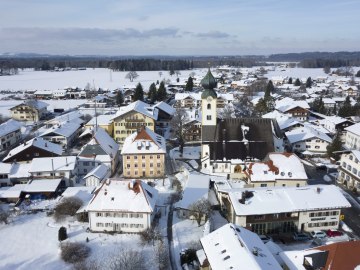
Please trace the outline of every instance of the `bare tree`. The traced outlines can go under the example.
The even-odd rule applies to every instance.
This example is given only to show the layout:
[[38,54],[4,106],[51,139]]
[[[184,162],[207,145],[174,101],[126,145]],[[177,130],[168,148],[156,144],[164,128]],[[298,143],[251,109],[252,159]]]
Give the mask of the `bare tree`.
[[189,206],[190,213],[190,217],[194,217],[198,224],[198,226],[200,226],[203,219],[205,220],[205,223],[207,221],[211,214],[211,207],[210,203],[207,199],[201,198],[201,199],[195,202]]
[[177,71],[176,69],[175,74],[178,78],[181,74],[182,73],[178,70]]
[[136,71],[131,71],[127,73],[125,77],[125,78],[130,80],[130,82],[134,82],[132,81],[137,78],[139,76]]
[[185,109],[179,108],[177,108],[170,122],[170,126],[174,135],[178,138],[180,146],[179,149],[182,156],[183,152],[183,148],[185,143],[185,135],[184,137],[185,130],[184,126],[187,121],[189,120],[188,115]]
[[147,244],[151,242],[152,241],[154,245],[154,241],[163,239],[162,238],[162,236],[158,228],[156,227],[150,227],[140,233],[140,237],[143,243],[143,244]]
[[74,216],[79,208],[80,208],[83,204],[82,200],[76,197],[67,197],[62,199],[58,205],[54,208],[54,218],[56,221],[60,221],[64,219],[67,216]]
[[117,270],[143,270],[147,269],[147,266],[145,262],[144,257],[142,253],[138,251],[130,249],[121,249],[115,254],[114,255],[110,260],[108,267],[106,267],[106,269]]
[[61,245],[61,257],[65,262],[72,263],[76,263],[82,261],[84,261],[90,254],[90,249],[87,245],[77,242],[66,242]]
[[235,117],[235,112],[234,108],[232,104],[228,104],[223,107],[225,108],[220,109],[218,113],[218,115],[220,119],[224,119],[235,118],[236,116]]
[[168,250],[164,242],[162,241],[158,241],[155,247],[155,255],[154,259],[156,264],[158,265],[158,269],[161,270],[166,270],[170,268],[170,263],[169,265],[170,260]]
[[160,70],[158,73],[160,77],[161,78],[163,74],[162,70],[161,72]]

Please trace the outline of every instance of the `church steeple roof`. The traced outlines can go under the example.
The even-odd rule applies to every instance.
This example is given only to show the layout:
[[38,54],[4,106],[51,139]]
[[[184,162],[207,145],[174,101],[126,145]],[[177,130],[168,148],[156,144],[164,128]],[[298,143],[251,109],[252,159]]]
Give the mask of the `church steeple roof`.
[[214,98],[217,98],[217,95],[214,89],[216,87],[217,83],[209,68],[208,72],[207,73],[203,79],[201,80],[201,84],[204,89],[203,94],[202,92],[201,98],[204,99],[210,96]]

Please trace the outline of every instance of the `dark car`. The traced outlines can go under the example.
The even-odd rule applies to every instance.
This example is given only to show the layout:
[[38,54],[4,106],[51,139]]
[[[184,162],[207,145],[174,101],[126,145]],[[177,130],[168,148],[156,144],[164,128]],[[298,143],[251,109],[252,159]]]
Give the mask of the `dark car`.
[[336,230],[328,230],[326,233],[328,237],[334,237],[341,236],[344,234],[340,231]]
[[311,239],[310,235],[309,235],[305,233],[300,233],[294,232],[293,235],[293,239],[297,241],[304,241],[309,240]]

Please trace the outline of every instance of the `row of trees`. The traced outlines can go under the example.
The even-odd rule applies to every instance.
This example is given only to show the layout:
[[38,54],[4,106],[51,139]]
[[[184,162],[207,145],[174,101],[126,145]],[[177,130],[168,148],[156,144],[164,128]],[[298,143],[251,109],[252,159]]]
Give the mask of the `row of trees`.
[[351,104],[351,101],[349,96],[347,96],[343,104],[343,105],[338,108],[337,109],[336,103],[334,107],[335,108],[330,109],[326,108],[323,101],[322,97],[316,98],[312,104],[311,103],[312,110],[313,110],[319,113],[327,115],[337,115],[341,117],[347,117],[357,115],[360,113],[360,103],[358,102],[354,105]]

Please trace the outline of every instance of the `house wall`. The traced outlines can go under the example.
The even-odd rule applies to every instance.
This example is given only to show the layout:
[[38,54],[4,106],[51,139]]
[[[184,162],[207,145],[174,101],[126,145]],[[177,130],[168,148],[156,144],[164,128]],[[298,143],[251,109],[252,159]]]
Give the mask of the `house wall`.
[[251,182],[250,180],[249,184],[253,185],[253,187],[276,187],[274,186],[281,187],[297,187],[306,186],[307,184],[307,180],[301,179],[293,179],[289,180],[287,179],[281,180],[277,179],[274,181],[261,181]]
[[77,174],[77,169],[75,166],[75,169],[70,171],[57,171],[51,172],[47,171],[39,172],[32,172],[30,173],[33,178],[39,179],[43,179],[60,178],[64,180],[65,184],[67,187],[75,185],[74,184],[74,178]]
[[341,212],[340,209],[325,209],[317,211],[300,212],[299,215],[298,229],[299,231],[303,228],[301,227],[304,226],[304,230],[310,232],[315,230],[319,230],[338,229],[339,225],[340,215]]
[[[114,132],[114,127],[113,123],[110,123],[106,125],[97,125],[102,128],[112,137],[114,136],[113,130]],[[86,126],[85,124],[85,128],[93,128],[94,126],[95,125],[91,125],[87,124]]]
[[312,152],[325,153],[326,153],[327,149],[326,149],[329,144],[327,141],[322,140],[318,138],[313,138],[305,141],[303,141],[297,142],[292,144],[293,151],[303,152],[303,151],[307,150]]
[[21,121],[38,122],[44,112],[43,110],[41,111],[36,110],[36,109],[26,105],[20,105],[12,109],[11,110],[11,116],[13,119]]
[[1,143],[0,144],[0,151],[7,150],[17,143],[21,140],[21,134],[20,127],[19,129],[9,133],[5,135],[0,138]]
[[155,120],[149,117],[135,111],[133,111],[123,115],[116,118],[115,118],[113,122],[114,138],[117,143],[123,144],[126,137],[135,132],[141,127],[144,126],[148,127],[150,130],[155,131]]
[[164,177],[165,171],[165,154],[154,154],[148,153],[150,154],[143,154],[123,155],[123,173],[124,177],[130,178],[149,177],[147,178],[158,177],[156,178]]
[[340,161],[340,165],[338,169],[338,177],[337,181],[347,186],[347,187],[351,189],[356,188],[358,192],[359,190],[360,192],[360,163],[358,159],[354,156],[354,154],[350,152],[351,153],[342,154]]
[[99,212],[89,211],[89,226],[91,231],[98,232],[108,231],[109,232],[117,232],[138,233],[147,229],[151,227],[151,222],[153,218],[153,215],[149,213],[143,213],[117,212],[113,212],[97,211]]
[[360,136],[354,133],[348,131],[346,132],[345,141],[345,147],[348,149],[360,150]]
[[210,152],[209,145],[207,144],[202,144],[201,147],[201,160],[202,168],[207,168],[211,170],[212,170],[211,166],[210,165],[210,156],[209,158]]

